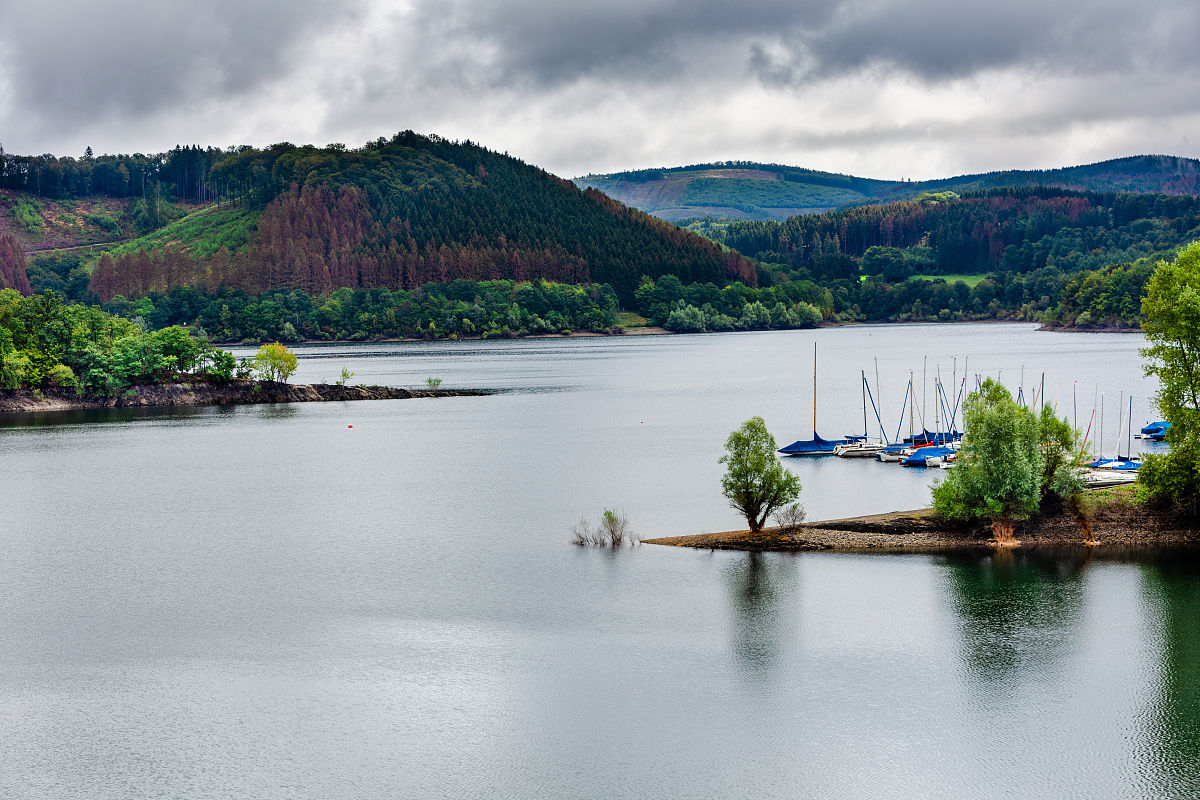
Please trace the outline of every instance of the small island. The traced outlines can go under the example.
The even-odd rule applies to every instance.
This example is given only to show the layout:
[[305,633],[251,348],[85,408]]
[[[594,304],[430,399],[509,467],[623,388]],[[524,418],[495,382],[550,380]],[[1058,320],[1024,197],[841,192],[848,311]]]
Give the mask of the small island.
[[[764,528],[756,533],[746,530],[646,539],[642,543],[703,549],[760,552],[822,551],[848,553],[912,553],[931,554],[993,550],[995,546],[988,523],[954,523],[939,517],[933,508],[921,509]],[[1014,534],[1022,548],[1055,549],[1087,547],[1098,556],[1121,555],[1137,550],[1200,549],[1200,529],[1187,517],[1136,503],[1134,486],[1097,490],[1091,493],[1092,506],[1089,518],[1096,543],[1085,546],[1077,520],[1067,512],[1040,515],[1016,524]]]
[[441,379],[428,379],[426,389],[349,385],[353,373],[345,369],[336,384],[289,385],[298,363],[294,352],[279,343],[264,344],[253,358],[239,358],[180,325],[149,332],[134,322],[86,305],[65,303],[53,293],[24,297],[12,289],[0,292],[0,413],[40,412],[129,407],[219,405],[341,401],[489,395],[495,390],[441,388]]

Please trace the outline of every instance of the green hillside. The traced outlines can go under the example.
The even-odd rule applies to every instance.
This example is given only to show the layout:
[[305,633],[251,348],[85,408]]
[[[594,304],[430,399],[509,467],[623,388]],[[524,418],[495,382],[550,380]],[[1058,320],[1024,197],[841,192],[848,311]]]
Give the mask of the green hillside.
[[[88,271],[91,292],[104,303],[116,296],[139,297],[188,285],[211,292],[223,286],[255,293],[277,289],[297,289],[314,295],[344,287],[405,289],[457,280],[546,280],[577,284],[607,283],[624,299],[631,299],[641,277],[671,274],[686,282],[740,280],[752,286],[757,278],[753,263],[707,239],[616,203],[600,192],[583,190],[536,167],[476,145],[406,132],[355,149],[278,144],[264,149],[246,147],[228,151],[175,149],[157,161],[225,155],[204,163],[204,184],[217,202],[190,213],[168,202],[187,181],[154,183],[149,198],[136,203],[159,224],[141,226],[151,232],[68,260],[61,251],[33,258],[29,268],[36,284],[64,290]],[[59,182],[62,200],[50,201],[14,193],[32,203],[73,203],[78,180]]]
[[737,219],[782,219],[797,214],[818,212],[868,200],[878,193],[888,191],[893,183],[779,165],[744,162],[727,163],[587,176],[574,180],[582,188],[595,188],[625,204],[670,221],[709,216]]
[[1003,187],[1047,187],[1099,192],[1127,192],[1190,195],[1200,194],[1200,160],[1169,156],[1137,156],[1053,170],[1015,170],[973,174],[920,182],[878,180],[772,164],[732,162],[586,176],[574,179],[577,186],[596,188],[621,202],[672,222],[704,216],[754,220],[782,220],[793,215],[819,213],[846,207],[912,198],[924,192],[953,191],[957,193]]

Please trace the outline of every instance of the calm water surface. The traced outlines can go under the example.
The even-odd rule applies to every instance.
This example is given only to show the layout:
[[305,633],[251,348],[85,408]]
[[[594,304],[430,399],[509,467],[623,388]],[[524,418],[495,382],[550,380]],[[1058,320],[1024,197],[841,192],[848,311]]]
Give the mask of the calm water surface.
[[[811,435],[811,343],[820,342],[820,431],[826,438],[862,427],[858,371],[880,364],[885,421],[894,433],[909,370],[957,369],[999,376],[1016,389],[1021,371],[1069,416],[1074,388],[1083,428],[1098,390],[1106,392],[1106,450],[1116,443],[1118,392],[1134,392],[1135,427],[1152,418],[1134,336],[1038,333],[1024,324],[844,328],[811,332],[300,348],[299,382],[334,378],[345,365],[364,383],[488,386],[511,390],[492,397],[23,417],[0,429],[0,796],[51,798],[220,797],[886,798],[1037,797],[1196,798],[1200,789],[1200,564],[1183,557],[1120,561],[1016,553],[1007,558],[867,557],[821,554],[755,557],[644,546],[615,553],[570,547],[568,527],[582,515],[620,506],[644,537],[728,529],[740,524],[718,495],[723,438],[747,416],[762,414],[781,444]],[[810,519],[924,506],[934,473],[829,458],[788,463],[800,475]]]

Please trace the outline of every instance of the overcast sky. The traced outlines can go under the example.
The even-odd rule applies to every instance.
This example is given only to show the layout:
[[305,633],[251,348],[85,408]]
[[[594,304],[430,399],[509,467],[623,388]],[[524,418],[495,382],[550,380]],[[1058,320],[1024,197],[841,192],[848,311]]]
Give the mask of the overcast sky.
[[157,152],[178,144],[360,143],[404,129],[478,141],[564,176],[730,159],[777,162],[880,178],[931,178],[992,169],[1053,167],[1142,153],[1200,156],[1200,2],[1164,0],[1141,4],[1120,0],[749,0],[615,0],[586,4],[562,0],[244,0],[0,1],[0,145],[14,153]]

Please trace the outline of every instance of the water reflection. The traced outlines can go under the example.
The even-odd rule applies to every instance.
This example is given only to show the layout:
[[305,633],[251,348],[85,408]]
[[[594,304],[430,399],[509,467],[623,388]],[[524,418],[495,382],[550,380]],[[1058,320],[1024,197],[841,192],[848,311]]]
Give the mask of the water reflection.
[[962,660],[971,677],[987,682],[1005,679],[1029,668],[1046,664],[1067,653],[1073,646],[1063,632],[1077,630],[1084,602],[1083,577],[1092,555],[1086,547],[1053,554],[1025,551],[1001,550],[984,557],[955,557],[947,560],[947,573],[951,600],[958,614],[962,641]]
[[258,405],[253,407],[256,418],[265,420],[278,419],[291,419],[297,417],[300,411],[296,404],[284,403],[280,404]]
[[736,657],[753,674],[764,675],[769,671],[779,656],[784,638],[790,634],[792,614],[785,613],[784,597],[795,578],[798,559],[792,556],[768,556],[758,553],[749,553],[728,572],[728,586],[732,609],[732,649]]
[[1161,661],[1157,700],[1149,715],[1148,723],[1151,730],[1150,771],[1156,778],[1155,794],[1161,797],[1200,797],[1200,579],[1200,562],[1194,555],[1174,558],[1146,570],[1146,583],[1149,600],[1158,607],[1162,633]]
[[190,406],[175,406],[171,407],[132,407],[30,412],[17,412],[0,414],[0,428],[31,428],[87,424],[91,425],[121,423],[126,423],[142,419],[187,419],[211,413],[212,407]]

